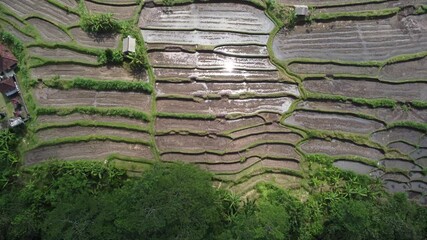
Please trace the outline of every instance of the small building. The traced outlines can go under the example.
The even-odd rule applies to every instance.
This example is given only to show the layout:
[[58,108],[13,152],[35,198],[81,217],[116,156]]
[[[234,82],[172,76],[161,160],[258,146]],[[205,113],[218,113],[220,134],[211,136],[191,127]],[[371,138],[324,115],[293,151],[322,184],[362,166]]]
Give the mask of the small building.
[[127,37],[123,39],[123,53],[125,54],[134,53],[136,49],[136,39],[130,36],[127,36]]
[[5,46],[0,44],[0,73],[1,75],[12,70],[16,67],[18,62],[16,58],[10,50]]
[[10,97],[15,94],[19,92],[19,90],[13,77],[7,77],[9,78],[4,77],[2,78],[0,78],[0,92],[4,94],[8,97]]
[[304,5],[294,5],[296,16],[300,17],[303,16],[304,16],[304,17],[309,15],[309,10],[308,6]]
[[20,117],[16,117],[18,118],[13,118],[9,119],[9,126],[12,128],[16,127],[20,125],[24,124],[24,122],[22,118]]

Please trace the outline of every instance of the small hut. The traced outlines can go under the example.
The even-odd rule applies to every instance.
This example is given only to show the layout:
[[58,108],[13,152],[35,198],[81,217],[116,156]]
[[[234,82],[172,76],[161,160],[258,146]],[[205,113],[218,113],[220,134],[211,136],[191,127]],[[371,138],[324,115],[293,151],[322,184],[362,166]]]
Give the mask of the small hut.
[[295,11],[297,17],[305,17],[309,15],[309,10],[308,6],[304,5],[294,5]]
[[134,53],[136,49],[136,39],[130,36],[127,36],[127,37],[123,39],[123,53],[125,54]]

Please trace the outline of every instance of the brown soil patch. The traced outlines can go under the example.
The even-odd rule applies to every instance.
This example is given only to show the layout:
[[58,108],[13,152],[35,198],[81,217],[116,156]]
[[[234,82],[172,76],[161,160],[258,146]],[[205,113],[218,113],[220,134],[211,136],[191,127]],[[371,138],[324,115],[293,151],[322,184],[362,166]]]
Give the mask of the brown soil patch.
[[164,152],[169,151],[175,150],[192,151],[203,151],[210,150],[221,151],[225,151],[228,145],[231,141],[231,139],[220,137],[199,136],[189,135],[165,135],[161,136],[156,136],[156,142],[159,149]]
[[76,60],[94,63],[97,63],[97,56],[85,54],[70,50],[66,49],[58,48],[54,49],[38,47],[32,47],[28,48],[30,55],[35,56],[54,59],[57,60],[59,59],[64,60]]
[[376,160],[382,159],[385,155],[378,150],[373,148],[372,148],[354,144],[349,142],[346,142],[334,139],[330,141],[323,140],[317,139],[311,139],[301,145],[302,150],[308,153],[322,153],[327,154],[333,156],[359,156],[371,159]]
[[246,136],[259,134],[264,133],[289,133],[292,131],[291,130],[285,127],[278,124],[278,122],[271,122],[270,124],[260,125],[240,130],[232,132],[230,135],[233,138],[240,138]]
[[226,100],[228,99],[214,100],[207,100],[199,102],[170,99],[161,99],[157,100],[157,110],[160,112],[189,113],[198,113],[207,114],[224,115],[232,113],[252,114],[263,111],[279,113],[280,114],[286,112],[289,108],[294,99],[286,97],[282,97],[280,98],[247,99]]
[[395,149],[404,154],[408,154],[416,150],[416,147],[413,146],[404,142],[394,142],[390,144],[389,143],[388,147],[394,149]]
[[145,132],[132,131],[128,130],[112,128],[100,127],[86,127],[75,126],[71,127],[65,127],[45,129],[37,132],[36,135],[37,138],[42,141],[47,141],[59,138],[74,137],[86,136],[90,135],[109,136],[125,138],[141,140],[149,142],[150,138],[149,134]]
[[75,113],[68,115],[64,116],[56,115],[39,115],[37,118],[37,124],[57,124],[61,123],[65,124],[74,122],[79,121],[91,121],[95,123],[103,122],[104,123],[111,123],[126,124],[133,125],[141,127],[147,127],[148,123],[140,120],[122,117],[111,116],[89,115]]
[[27,20],[30,24],[34,26],[39,32],[44,40],[55,42],[67,42],[71,41],[71,38],[63,31],[59,28],[57,27],[53,24],[44,20],[36,18],[32,18],[28,20]]
[[290,117],[286,118],[284,122],[288,124],[305,128],[326,130],[333,131],[340,131],[358,133],[365,133],[363,134],[371,133],[385,126],[382,123],[375,121],[361,118],[350,115],[341,114],[325,113],[317,112],[301,111],[297,111],[292,113]]
[[132,157],[141,157],[151,159],[152,157],[152,153],[150,147],[144,145],[136,144],[119,143],[108,141],[91,141],[89,142],[71,143],[61,144],[39,148],[28,151],[25,155],[25,162],[27,165],[34,164],[47,160],[52,159],[73,160],[88,159],[98,160],[105,159],[112,154],[120,154]]
[[349,170],[355,172],[359,174],[368,174],[372,172],[372,171],[376,169],[375,167],[362,163],[353,161],[343,160],[338,160],[333,163],[334,166],[344,170]]
[[37,78],[48,79],[57,76],[64,79],[72,79],[78,77],[82,77],[98,79],[103,80],[125,80],[129,81],[136,80],[146,80],[147,76],[145,73],[137,76],[133,75],[123,68],[121,67],[111,67],[107,66],[97,67],[93,67],[76,64],[51,64],[38,67],[31,69],[31,71],[33,78]]
[[67,13],[67,12],[53,5],[46,1],[32,0],[19,1],[15,0],[2,0],[2,4],[3,4],[10,8],[11,11],[15,12],[18,16],[22,17],[27,16],[33,14],[38,14],[50,19],[54,22],[57,22],[61,24],[69,26],[77,23],[79,19],[77,15],[71,13]]
[[104,13],[109,12],[107,13],[112,13],[115,18],[123,20],[132,18],[136,11],[138,7],[137,5],[129,6],[122,6],[116,5],[116,6],[100,4],[88,1],[84,1],[87,8],[90,12],[97,13]]
[[119,107],[132,108],[141,111],[150,111],[150,96],[142,93],[128,92],[117,92],[109,91],[111,92],[99,91],[99,92],[87,90],[62,90],[47,88],[40,88],[34,90],[35,97],[40,105],[54,107],[70,107],[83,106],[106,107]]
[[78,6],[77,1],[73,0],[56,0],[59,2],[71,8],[74,8]]
[[317,92],[338,95],[342,95],[350,97],[373,98],[389,98],[401,101],[407,101],[418,100],[427,101],[427,83],[408,83],[396,85],[373,81],[366,81],[359,79],[355,80],[345,79],[337,79],[335,80],[306,80],[302,83],[306,89],[313,92]]
[[70,32],[76,42],[81,45],[88,47],[99,48],[117,48],[119,44],[119,35],[99,35],[97,36],[91,35],[85,32],[80,28],[74,28],[70,30]]

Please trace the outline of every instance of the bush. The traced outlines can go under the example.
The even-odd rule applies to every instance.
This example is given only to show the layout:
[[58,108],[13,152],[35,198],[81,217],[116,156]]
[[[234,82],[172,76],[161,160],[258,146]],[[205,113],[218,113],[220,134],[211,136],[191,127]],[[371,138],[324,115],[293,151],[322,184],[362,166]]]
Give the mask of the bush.
[[115,33],[119,31],[120,29],[120,25],[118,21],[114,19],[112,14],[110,13],[105,13],[101,14],[87,14],[81,18],[81,22],[80,23],[83,30],[89,33],[96,34]]
[[119,65],[123,63],[123,52],[117,49],[114,50],[110,49],[105,49],[105,51],[101,53],[98,57],[98,62],[102,64],[117,65]]

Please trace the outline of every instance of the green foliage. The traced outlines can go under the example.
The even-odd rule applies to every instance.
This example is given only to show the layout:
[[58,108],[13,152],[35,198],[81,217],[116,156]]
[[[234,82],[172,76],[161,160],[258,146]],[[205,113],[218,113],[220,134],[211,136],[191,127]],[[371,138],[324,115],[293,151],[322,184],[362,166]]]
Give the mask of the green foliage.
[[427,102],[423,101],[414,101],[410,102],[410,105],[415,108],[420,109],[427,109]]
[[297,18],[294,7],[285,6],[276,2],[276,0],[267,0],[267,12],[275,21],[279,26],[279,27],[283,27],[283,26],[289,29],[293,29],[297,21]]
[[74,88],[90,90],[101,91],[119,91],[130,92],[128,91],[150,93],[153,91],[152,87],[149,83],[140,81],[138,82],[132,82],[117,80],[97,80],[86,78],[76,78],[72,80],[61,80],[57,77],[52,78],[43,82],[48,87],[66,90]]
[[323,13],[319,13],[312,16],[311,18],[315,20],[328,20],[349,19],[361,19],[376,18],[394,15],[400,11],[400,7],[395,7],[397,8],[393,8],[377,10],[357,11],[353,12],[345,12]]
[[89,33],[96,34],[110,34],[115,33],[120,31],[120,25],[118,21],[114,19],[112,13],[93,14],[89,14],[85,13],[81,18],[80,24],[82,29],[87,32]]
[[98,57],[98,61],[100,64],[115,65],[119,65],[123,63],[124,57],[122,51],[121,51],[118,49],[113,49],[115,50],[109,49],[105,49],[105,51],[101,53]]
[[127,55],[127,57],[130,61],[129,65],[132,71],[137,72],[141,71],[147,68],[146,56],[146,52],[144,48],[140,46],[138,46],[135,52],[132,52]]
[[1,130],[0,133],[0,192],[8,187],[16,180],[16,176],[18,164],[18,158],[15,152],[14,152],[18,142],[16,135],[8,130]]

